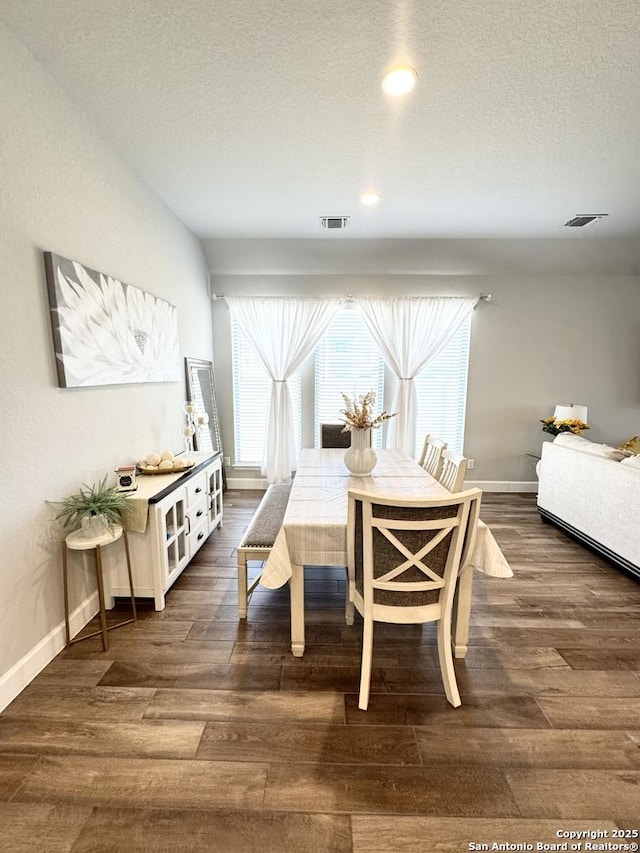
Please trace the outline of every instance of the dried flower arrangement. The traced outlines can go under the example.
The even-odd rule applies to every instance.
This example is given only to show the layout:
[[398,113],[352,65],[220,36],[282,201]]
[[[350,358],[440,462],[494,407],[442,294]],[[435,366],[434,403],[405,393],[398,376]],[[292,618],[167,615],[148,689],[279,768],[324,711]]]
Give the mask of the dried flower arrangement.
[[550,434],[556,436],[561,433],[569,432],[578,435],[583,431],[590,428],[588,424],[578,419],[557,420],[553,415],[539,421],[543,424],[542,431]]
[[346,394],[342,394],[346,408],[339,410],[345,417],[342,421],[345,425],[342,432],[350,431],[354,429],[368,429],[377,428],[381,426],[383,422],[395,416],[397,413],[390,414],[385,411],[374,417],[372,413],[372,409],[375,404],[376,396],[375,391],[370,391],[365,394],[359,396],[357,401],[351,398]]

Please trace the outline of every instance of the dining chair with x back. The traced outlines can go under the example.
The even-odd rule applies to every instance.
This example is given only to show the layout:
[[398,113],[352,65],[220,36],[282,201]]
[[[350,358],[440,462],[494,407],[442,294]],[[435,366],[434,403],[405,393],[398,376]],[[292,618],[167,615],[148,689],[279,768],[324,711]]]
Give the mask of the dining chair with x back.
[[451,629],[455,588],[463,558],[467,559],[474,539],[482,491],[477,488],[460,493],[430,498],[405,498],[377,495],[358,490],[349,490],[347,539],[349,599],[364,619],[360,689],[358,707],[363,710],[368,708],[373,651],[373,622],[412,624],[436,622],[439,661],[446,697],[455,708],[461,704],[453,663]]

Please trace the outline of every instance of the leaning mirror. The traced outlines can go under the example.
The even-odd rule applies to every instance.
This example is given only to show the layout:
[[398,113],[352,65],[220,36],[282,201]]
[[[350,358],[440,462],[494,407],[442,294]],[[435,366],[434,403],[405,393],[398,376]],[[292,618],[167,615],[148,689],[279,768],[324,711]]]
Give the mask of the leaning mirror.
[[189,401],[195,404],[197,414],[208,414],[208,424],[201,429],[197,429],[194,439],[195,450],[222,453],[222,447],[220,426],[214,380],[213,362],[192,358],[185,358],[185,363],[187,394]]

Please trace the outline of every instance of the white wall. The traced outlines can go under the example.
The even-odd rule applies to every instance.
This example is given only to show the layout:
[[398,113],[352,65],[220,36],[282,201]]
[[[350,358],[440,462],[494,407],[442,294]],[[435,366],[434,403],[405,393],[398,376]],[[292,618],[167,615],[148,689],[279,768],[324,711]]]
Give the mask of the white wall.
[[[592,430],[587,434],[592,440],[616,444],[640,431],[640,279],[630,275],[524,275],[520,273],[509,276],[377,275],[214,275],[211,287],[216,294],[327,295],[477,295],[491,292],[493,301],[478,303],[472,323],[465,454],[475,459],[476,466],[469,478],[481,483],[510,484],[535,481],[535,460],[526,455],[538,453],[544,437],[539,420],[551,414],[556,403],[587,403]],[[214,349],[217,387],[222,418],[224,455],[233,458],[233,439],[229,313],[224,299],[214,302]],[[229,473],[230,479],[258,477],[258,471],[238,469]]]
[[212,345],[207,269],[200,244],[151,191],[135,177],[63,92],[7,30],[0,25],[0,101],[2,105],[0,160],[0,359],[0,555],[0,709],[10,699],[20,679],[20,668],[26,671],[57,651],[63,617],[59,533],[52,523],[53,511],[44,501],[62,497],[93,481],[154,449],[181,450],[182,402],[185,396],[184,381],[84,389],[59,389],[57,383],[42,253],[48,249],[159,296],[177,306],[182,355],[211,359]]

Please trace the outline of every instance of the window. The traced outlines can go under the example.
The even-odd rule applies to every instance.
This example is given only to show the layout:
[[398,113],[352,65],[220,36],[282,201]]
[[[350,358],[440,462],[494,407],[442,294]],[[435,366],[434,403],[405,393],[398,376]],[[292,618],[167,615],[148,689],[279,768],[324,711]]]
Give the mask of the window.
[[[232,352],[235,450],[234,465],[258,467],[262,464],[268,412],[272,384],[269,376],[252,347],[236,323],[232,323]],[[288,380],[294,419],[294,436],[298,453],[301,445],[301,379],[299,369]]]
[[[306,409],[314,414],[312,439],[310,417],[305,422],[304,446],[319,446],[320,423],[339,423],[343,406],[342,392],[354,397],[373,389],[376,393],[376,414],[385,407],[384,396],[385,367],[382,356],[359,311],[348,307],[339,310],[315,351],[313,361],[314,384],[309,371],[305,371],[304,390],[300,369],[288,380],[292,402],[296,448],[299,452],[302,445],[302,412],[303,390]],[[420,452],[425,433],[430,433],[442,438],[452,450],[463,452],[471,319],[469,318],[443,350],[415,379],[417,395],[416,458]],[[238,326],[232,322],[232,348],[235,454],[234,465],[257,467],[262,465],[271,380]],[[382,428],[371,431],[374,447],[381,447],[383,432]],[[389,411],[392,404],[389,400],[386,407]]]
[[[368,329],[360,312],[353,308],[343,308],[338,311],[315,351],[315,408],[314,427],[315,445],[320,446],[320,423],[336,423],[344,418],[339,412],[344,406],[342,392],[352,397],[372,390],[376,392],[376,414],[383,409],[384,373],[384,364],[382,356]],[[372,430],[372,442],[374,446],[381,446],[382,429]]]
[[459,453],[463,453],[471,320],[470,316],[445,347],[424,369],[415,379],[418,403],[416,431],[416,458],[421,450],[425,435],[429,433],[447,442],[449,448]]

